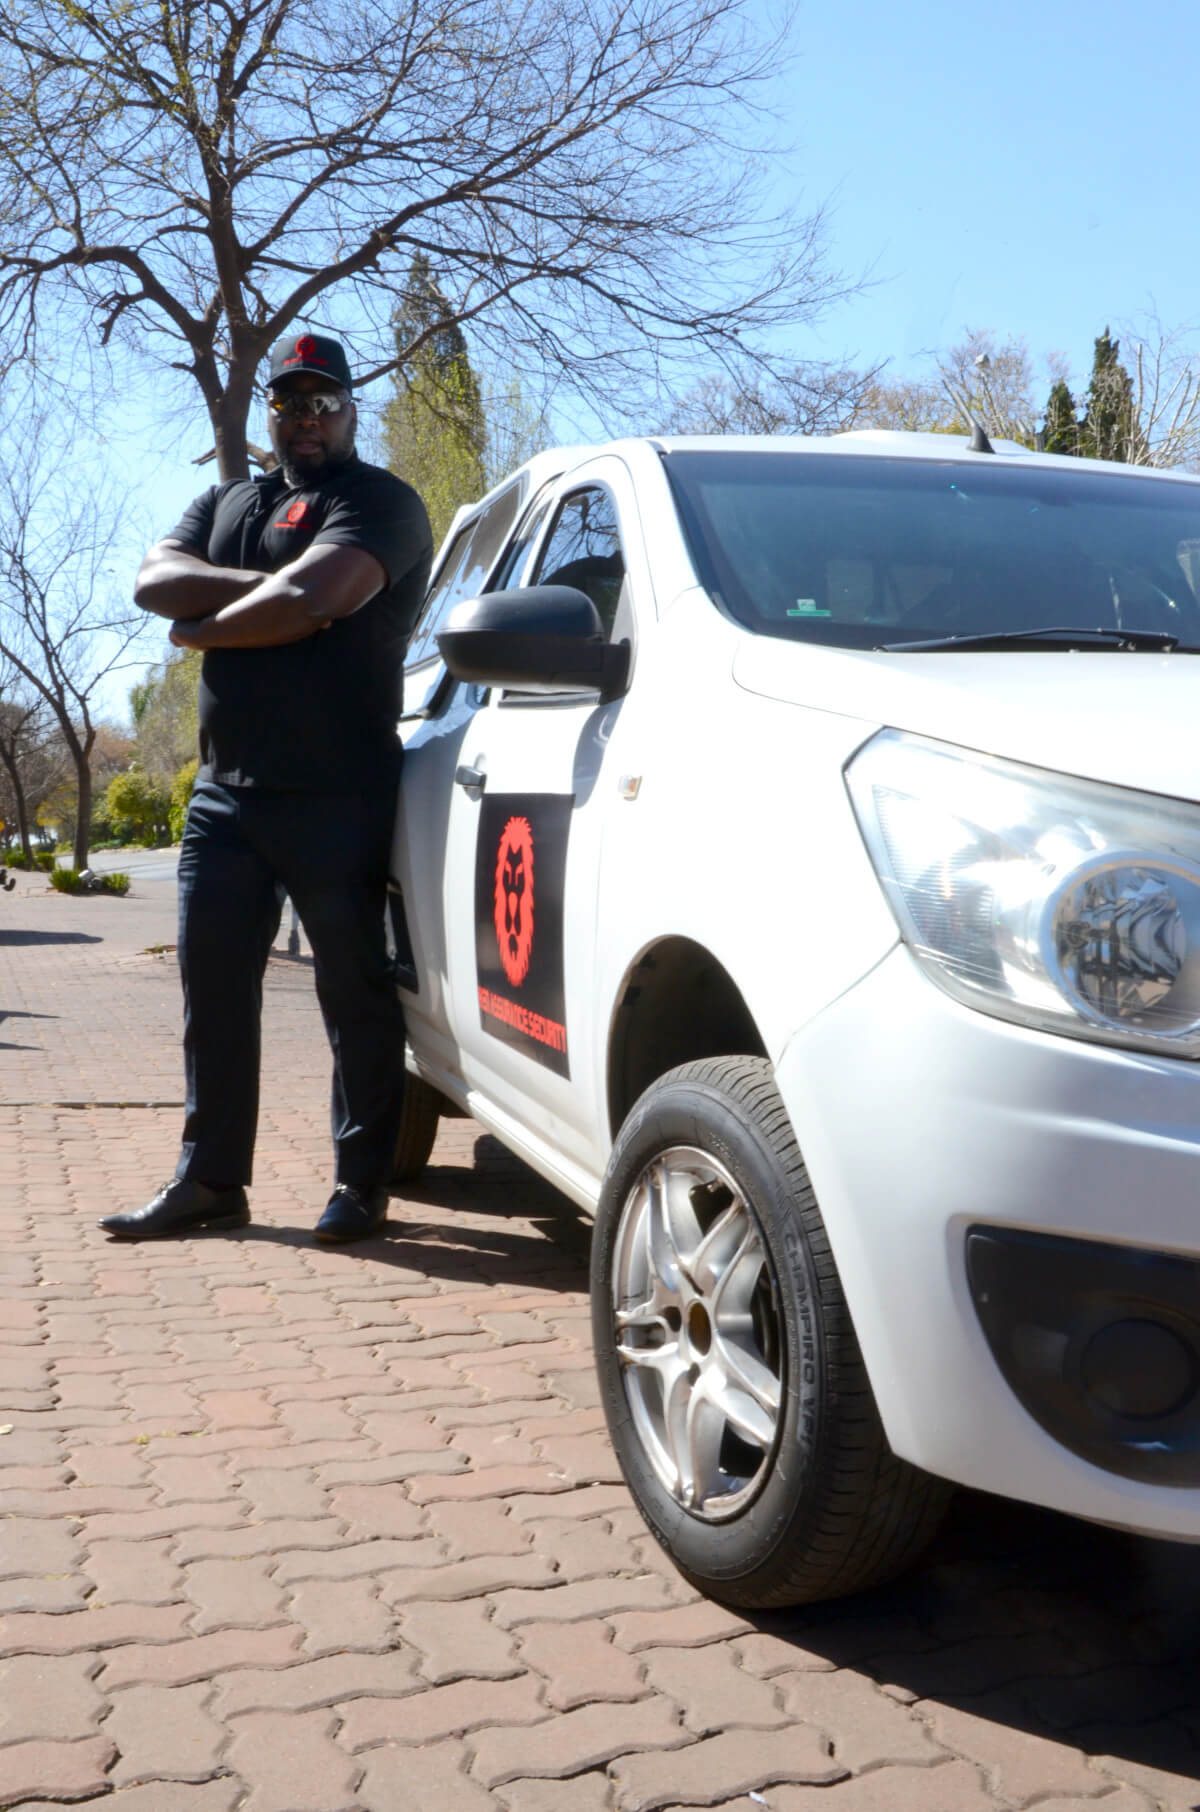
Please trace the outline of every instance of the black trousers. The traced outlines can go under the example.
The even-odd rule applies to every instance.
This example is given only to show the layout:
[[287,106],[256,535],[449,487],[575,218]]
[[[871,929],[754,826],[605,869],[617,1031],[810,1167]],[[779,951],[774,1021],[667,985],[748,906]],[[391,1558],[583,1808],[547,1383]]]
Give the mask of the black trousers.
[[386,881],[396,797],[395,787],[352,795],[273,792],[201,781],[192,794],[179,862],[179,954],[185,1010],[186,1121],[176,1175],[223,1187],[250,1182],[258,1112],[263,969],[280,922],[282,890],[292,896],[312,947],[317,992],[333,1056],[331,1113],[337,1180],[366,1190],[389,1181],[404,1089],[404,1025],[385,942]]

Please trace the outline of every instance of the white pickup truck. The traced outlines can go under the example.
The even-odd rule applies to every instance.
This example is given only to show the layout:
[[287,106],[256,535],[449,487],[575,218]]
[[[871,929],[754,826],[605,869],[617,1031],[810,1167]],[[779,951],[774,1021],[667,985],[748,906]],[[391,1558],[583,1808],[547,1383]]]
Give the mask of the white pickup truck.
[[391,896],[414,1075],[399,1156],[410,1175],[427,1159],[439,1109],[466,1110],[594,1217],[592,1292],[596,1359],[612,1442],[645,1520],[687,1576],[718,1599],[759,1608],[850,1592],[895,1573],[930,1539],[953,1481],[1173,1539],[1200,1539],[1200,659],[1200,481],[1031,452],[1010,443],[870,432],[819,439],[645,439],[543,454],[455,519],[406,666],[405,769]]

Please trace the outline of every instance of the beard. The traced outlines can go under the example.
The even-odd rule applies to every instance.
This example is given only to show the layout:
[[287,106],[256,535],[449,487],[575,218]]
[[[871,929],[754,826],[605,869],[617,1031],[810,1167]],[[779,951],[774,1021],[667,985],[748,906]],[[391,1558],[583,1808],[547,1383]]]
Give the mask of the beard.
[[354,448],[352,444],[340,449],[325,449],[319,454],[298,456],[282,455],[279,462],[286,482],[290,488],[301,489],[330,475],[353,457]]

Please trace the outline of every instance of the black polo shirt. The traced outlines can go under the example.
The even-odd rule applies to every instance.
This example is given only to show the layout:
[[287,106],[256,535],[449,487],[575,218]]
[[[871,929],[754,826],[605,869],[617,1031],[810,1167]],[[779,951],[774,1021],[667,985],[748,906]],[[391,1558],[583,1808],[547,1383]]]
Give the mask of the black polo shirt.
[[217,566],[272,573],[317,543],[360,547],[377,559],[387,575],[387,587],[351,615],[301,641],[276,648],[206,650],[198,691],[201,776],[229,785],[292,790],[354,790],[393,783],[399,771],[400,747],[395,729],[401,706],[403,654],[427,587],[432,554],[431,531],[417,491],[391,473],[355,457],[300,490],[288,489],[282,471],[212,487],[193,503],[168,538]]

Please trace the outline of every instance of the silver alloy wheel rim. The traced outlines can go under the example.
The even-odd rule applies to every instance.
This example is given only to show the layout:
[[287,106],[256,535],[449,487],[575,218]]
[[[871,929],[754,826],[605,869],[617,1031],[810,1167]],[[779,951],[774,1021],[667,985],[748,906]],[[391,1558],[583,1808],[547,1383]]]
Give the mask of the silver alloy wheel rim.
[[756,1220],[743,1193],[720,1162],[698,1149],[679,1146],[663,1150],[643,1171],[625,1201],[615,1243],[612,1276],[617,1351],[626,1395],[641,1444],[660,1482],[678,1504],[700,1520],[721,1523],[743,1512],[767,1480],[777,1443],[784,1389],[784,1350],[777,1281]]

